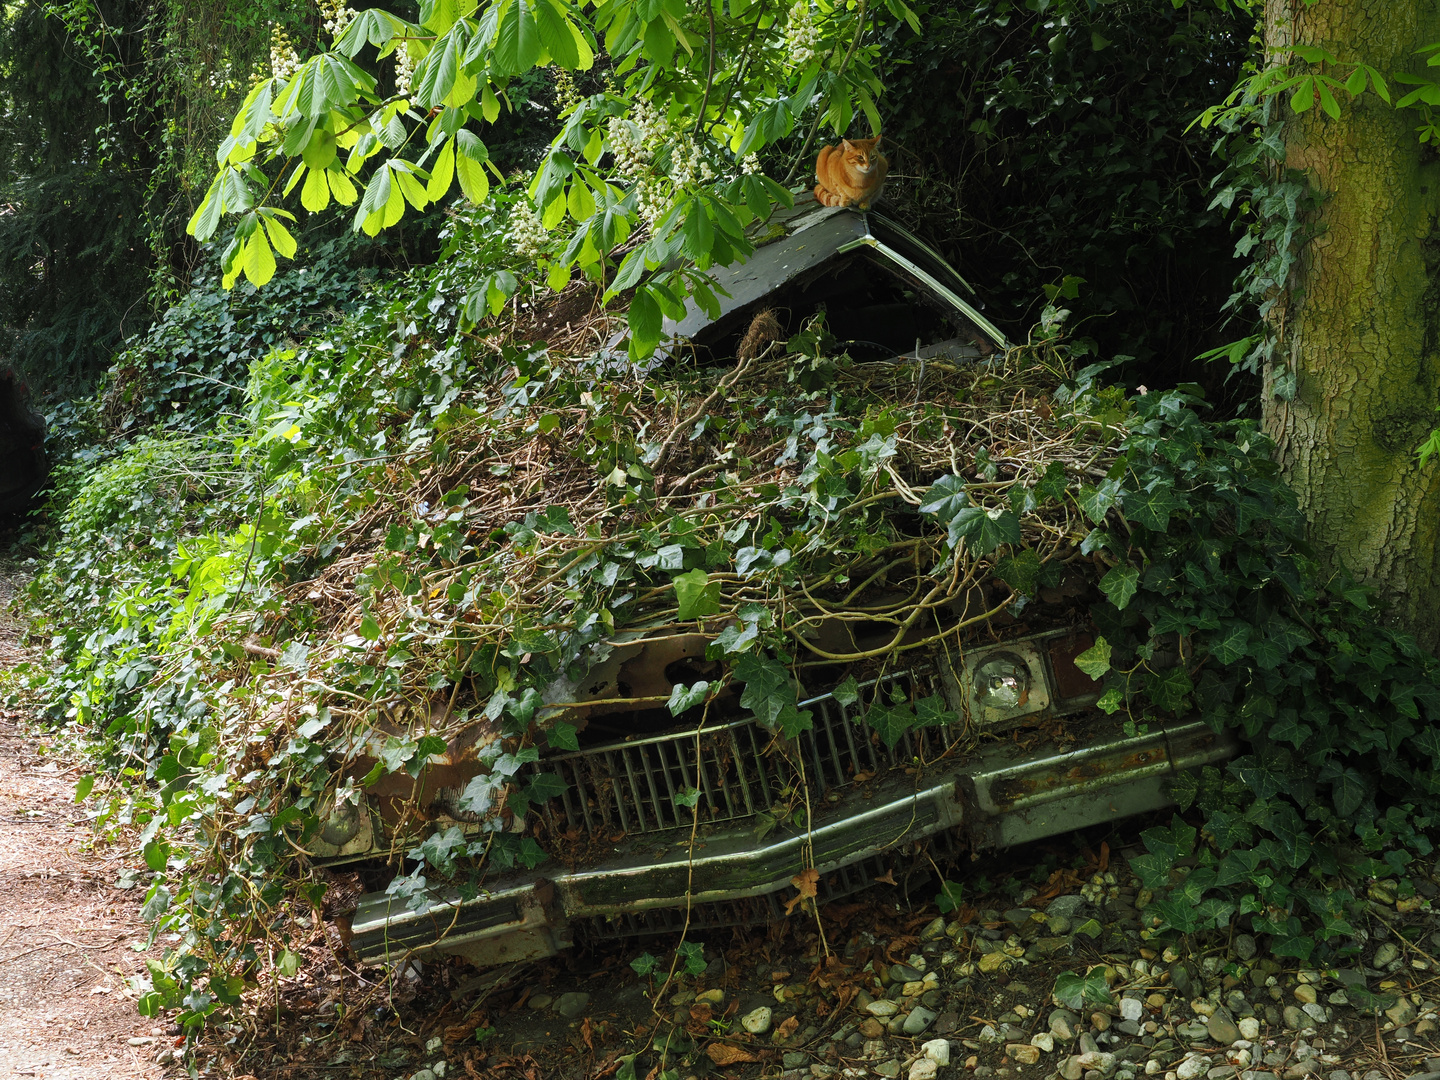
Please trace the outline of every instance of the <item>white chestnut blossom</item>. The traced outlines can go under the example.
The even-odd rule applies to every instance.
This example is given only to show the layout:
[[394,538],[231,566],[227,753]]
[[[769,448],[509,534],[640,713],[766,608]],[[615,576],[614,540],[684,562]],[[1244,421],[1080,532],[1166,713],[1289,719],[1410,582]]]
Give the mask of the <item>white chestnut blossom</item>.
[[298,70],[300,63],[297,53],[284,30],[276,25],[272,30],[270,49],[270,66],[272,78],[287,80]]
[[793,66],[800,67],[809,63],[817,54],[821,39],[820,28],[816,25],[809,0],[799,0],[790,8],[785,33],[785,38],[789,61]]

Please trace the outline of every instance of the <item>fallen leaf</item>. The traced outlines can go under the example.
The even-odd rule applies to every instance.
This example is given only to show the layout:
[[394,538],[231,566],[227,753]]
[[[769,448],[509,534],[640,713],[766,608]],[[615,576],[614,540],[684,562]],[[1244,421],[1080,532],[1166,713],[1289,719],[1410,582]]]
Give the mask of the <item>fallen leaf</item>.
[[789,1040],[799,1026],[799,1015],[791,1015],[779,1024],[772,1037],[773,1041],[777,1043],[782,1043]]
[[817,898],[819,874],[815,868],[811,867],[803,870],[798,874],[791,878],[791,884],[797,888],[798,892],[797,896],[786,902],[786,916],[792,914],[796,905],[807,899],[813,899]]
[[888,884],[893,886],[898,884],[894,878],[894,869],[892,867],[887,869],[884,875],[878,876],[873,879],[875,882]]
[[740,1047],[726,1043],[712,1042],[706,1048],[707,1056],[718,1066],[722,1067],[740,1063],[751,1063],[759,1061],[757,1056]]

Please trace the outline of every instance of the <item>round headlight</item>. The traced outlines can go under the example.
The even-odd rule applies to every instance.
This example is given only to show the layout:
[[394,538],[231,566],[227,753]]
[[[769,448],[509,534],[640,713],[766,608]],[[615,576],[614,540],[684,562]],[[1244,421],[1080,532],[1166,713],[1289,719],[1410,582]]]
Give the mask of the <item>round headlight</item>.
[[986,660],[976,668],[974,677],[976,702],[984,708],[1008,711],[1024,705],[1028,700],[1030,688],[1030,675],[1028,667],[1022,659],[1010,653],[1001,653]]

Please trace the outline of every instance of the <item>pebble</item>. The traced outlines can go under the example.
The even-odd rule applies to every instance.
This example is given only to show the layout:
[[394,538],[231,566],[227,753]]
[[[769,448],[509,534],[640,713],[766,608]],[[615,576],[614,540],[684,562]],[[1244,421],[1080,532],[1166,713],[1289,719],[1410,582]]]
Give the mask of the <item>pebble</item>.
[[538,1011],[547,1009],[553,1004],[554,998],[548,994],[541,993],[531,995],[526,1002],[527,1008]]
[[1062,1041],[1070,1041],[1074,1039],[1079,1029],[1079,1018],[1077,1014],[1063,1008],[1053,1010],[1049,1017],[1048,1025],[1051,1032]]
[[998,972],[1011,964],[1011,957],[998,950],[982,956],[977,965],[980,971],[987,974]]
[[878,1075],[885,1077],[895,1077],[899,1075],[901,1065],[898,1061],[891,1059],[880,1064],[874,1067],[874,1072]]
[[1298,1007],[1291,1005],[1284,1008],[1282,1015],[1284,1026],[1291,1030],[1299,1030],[1309,1026],[1309,1019]]
[[578,1017],[584,1012],[590,1001],[590,994],[583,992],[570,992],[561,995],[556,1001],[554,1007],[558,1014],[567,1019],[574,1019]]
[[1241,1037],[1248,1040],[1254,1041],[1259,1037],[1260,1031],[1260,1025],[1258,1020],[1253,1017],[1247,1017],[1239,1020],[1237,1024]]
[[1258,949],[1256,939],[1248,934],[1240,934],[1234,939],[1233,948],[1236,955],[1241,961],[1249,961],[1257,955]]
[[1021,1064],[1033,1065],[1039,1061],[1041,1052],[1039,1048],[1028,1043],[1010,1043],[1005,1046],[1006,1055],[1012,1060]]
[[1077,894],[1069,894],[1054,898],[1046,908],[1047,915],[1073,918],[1084,904],[1084,899]]
[[131,1046],[142,1046],[149,1045],[155,1042],[155,1038],[148,1036],[129,1037],[126,1042]]
[[1385,1010],[1385,1014],[1396,1027],[1404,1026],[1412,1022],[1418,1014],[1417,1009],[1408,999],[1402,996],[1391,1008]]
[[916,1060],[911,1066],[908,1074],[909,1080],[935,1080],[938,1074],[939,1067],[936,1062],[923,1057]]
[[910,1036],[918,1035],[927,1029],[934,1020],[937,1014],[922,1006],[918,1006],[910,1012],[903,1025],[903,1033]]
[[1092,1026],[1096,1031],[1101,1032],[1108,1030],[1111,1020],[1110,1016],[1106,1013],[1097,1011],[1091,1014],[1090,1020]]
[[885,1030],[883,1025],[879,1021],[873,1017],[867,1017],[860,1025],[859,1031],[863,1038],[870,1039],[879,1039],[883,1035]]
[[1377,968],[1384,968],[1399,958],[1400,954],[1399,947],[1392,943],[1388,942],[1380,944],[1373,957],[1373,966]]
[[894,1001],[882,998],[870,1002],[866,1007],[866,1011],[876,1017],[887,1017],[894,1016],[899,1010],[899,1005]]
[[697,1004],[708,1004],[713,1006],[717,1006],[723,1003],[725,995],[724,990],[716,988],[716,989],[707,990],[697,994],[695,1000]]
[[948,1039],[933,1039],[922,1044],[921,1050],[924,1056],[939,1066],[945,1066],[949,1064],[950,1058],[950,1045]]
[[1053,1051],[1055,1042],[1055,1036],[1047,1032],[1037,1034],[1030,1039],[1032,1045],[1047,1053]]
[[921,930],[920,937],[920,941],[928,941],[937,940],[945,935],[946,931],[946,925],[943,917],[937,917],[928,924]]
[[1121,1019],[1128,1021],[1138,1021],[1144,1016],[1144,1004],[1137,998],[1126,997],[1120,1000],[1119,1006]]
[[1178,1080],[1196,1080],[1207,1072],[1211,1065],[1211,1059],[1203,1055],[1197,1055],[1183,1060],[1176,1070]]
[[1207,1029],[1209,1037],[1222,1045],[1228,1046],[1242,1037],[1238,1026],[1226,1009],[1220,1008],[1211,1015],[1207,1023]]
[[1083,1067],[1080,1063],[1080,1059],[1077,1055],[1065,1058],[1058,1067],[1058,1074],[1065,1080],[1081,1080],[1084,1073]]
[[761,1006],[746,1014],[741,1020],[741,1026],[747,1032],[753,1035],[762,1035],[770,1030],[774,1011],[769,1006]]
[[890,979],[894,982],[904,983],[917,982],[923,979],[924,973],[907,964],[897,963],[891,966],[889,970]]
[[1308,1004],[1317,1002],[1318,998],[1318,993],[1316,989],[1313,985],[1305,984],[1296,987],[1294,991],[1295,998],[1303,1004]]

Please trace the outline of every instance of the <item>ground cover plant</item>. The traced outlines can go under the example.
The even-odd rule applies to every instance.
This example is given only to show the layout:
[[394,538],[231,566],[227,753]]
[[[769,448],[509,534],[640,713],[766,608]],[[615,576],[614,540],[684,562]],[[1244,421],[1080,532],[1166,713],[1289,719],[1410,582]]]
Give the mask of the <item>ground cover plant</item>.
[[[677,715],[743,707],[768,721],[778,755],[811,718],[797,703],[817,678],[853,678],[899,665],[915,646],[958,651],[995,616],[1018,631],[1067,572],[1084,581],[1098,644],[1081,661],[1104,686],[1100,706],[1138,726],[1197,709],[1215,725],[1241,728],[1251,752],[1177,791],[1191,816],[1146,834],[1149,932],[1160,935],[1245,922],[1284,955],[1333,957],[1347,948],[1349,885],[1399,871],[1428,844],[1435,662],[1373,621],[1364,590],[1321,577],[1300,540],[1299,516],[1253,423],[1210,423],[1191,389],[1131,396],[1070,365],[1089,347],[1062,340],[1064,313],[1053,308],[1034,342],[969,371],[853,362],[829,344],[822,320],[756,358],[707,373],[678,360],[647,371],[588,348],[621,320],[584,284],[551,301],[518,282],[527,300],[465,332],[467,280],[418,274],[398,299],[380,297],[296,349],[278,348],[251,363],[244,413],[204,434],[155,431],[82,481],[30,599],[50,655],[27,679],[53,718],[97,735],[99,771],[81,787],[104,829],[138,828],[155,931],[180,936],[140,1001],[149,1014],[174,1009],[191,1025],[259,990],[265,972],[294,972],[298,912],[325,909],[327,881],[304,854],[325,814],[385,777],[416,776],[461,721],[486,724],[485,772],[464,793],[472,829],[399,829],[390,856],[391,890],[419,901],[430,887],[480,888],[494,873],[556,854],[527,811],[558,793],[553,775],[524,767],[546,748],[574,748],[580,732],[543,694],[559,675],[581,676],[620,631],[706,627],[715,635],[710,672],[659,704]],[[939,699],[872,701],[864,721],[888,744],[914,726],[956,721]],[[882,579],[889,633],[877,645],[833,651],[807,633],[822,616],[875,620]],[[564,305],[583,313],[546,348],[526,339]],[[458,224],[452,242],[482,248],[501,221]]]
[[[410,20],[371,11],[336,29],[335,49],[258,80],[221,151],[221,171],[191,223],[197,237],[217,236],[225,212],[240,222],[219,253],[222,279],[272,286],[278,254],[294,254],[286,189],[314,214],[338,201],[369,234],[436,203],[451,217],[441,264],[400,278],[307,335],[249,342],[246,355],[220,356],[224,333],[197,342],[196,362],[180,365],[179,321],[158,329],[154,386],[130,426],[148,432],[76,466],[63,492],[59,530],[30,598],[49,655],[26,679],[50,718],[96,736],[98,772],[80,788],[104,829],[135,829],[148,870],[147,913],[175,945],[152,969],[140,1006],[196,1026],[297,969],[300,915],[327,911],[327,883],[305,851],[328,815],[382,782],[403,785],[450,748],[458,724],[482,728],[482,773],[457,805],[472,828],[397,828],[387,870],[392,893],[420,902],[433,886],[478,891],[495,872],[558,854],[528,812],[560,793],[540,754],[577,746],[583,732],[549,688],[582,677],[619,635],[698,627],[716,635],[703,670],[657,706],[677,717],[749,709],[773,729],[775,755],[810,724],[802,694],[898,667],[916,649],[961,650],[980,633],[1020,632],[1059,583],[1079,584],[1065,616],[1099,633],[1082,663],[1103,690],[1099,706],[1137,728],[1192,711],[1248,740],[1238,761],[1175,785],[1183,816],[1146,834],[1144,907],[1152,937],[1239,925],[1264,935],[1277,954],[1319,962],[1347,956],[1357,883],[1398,877],[1431,847],[1439,700],[1435,659],[1381,622],[1366,591],[1330,569],[1304,544],[1302,516],[1256,423],[1212,420],[1196,387],[1130,393],[1104,383],[1095,343],[1064,333],[1078,281],[1061,279],[1027,344],[978,367],[855,363],[827,336],[824,319],[744,360],[709,369],[653,351],[686,295],[713,307],[703,268],[747,253],[765,216],[794,195],[763,169],[799,175],[824,124],[839,132],[874,108],[880,58],[867,18],[895,37],[914,30],[910,8],[791,8],[783,20],[743,4],[711,19],[652,3],[602,5],[594,26],[567,4],[499,5],[481,20],[439,2]],[[586,97],[571,87],[563,125],[534,178],[506,189],[475,129],[495,121],[508,88],[549,59],[568,71],[593,68],[602,36],[614,67]],[[936,697],[867,701],[871,737],[893,745],[910,728],[959,722]],[[877,642],[835,648],[810,632],[835,619],[889,628]],[[165,404],[205,395],[236,413],[161,424]],[[193,376],[244,368],[244,398],[189,385]],[[455,179],[469,202],[445,204]]]

